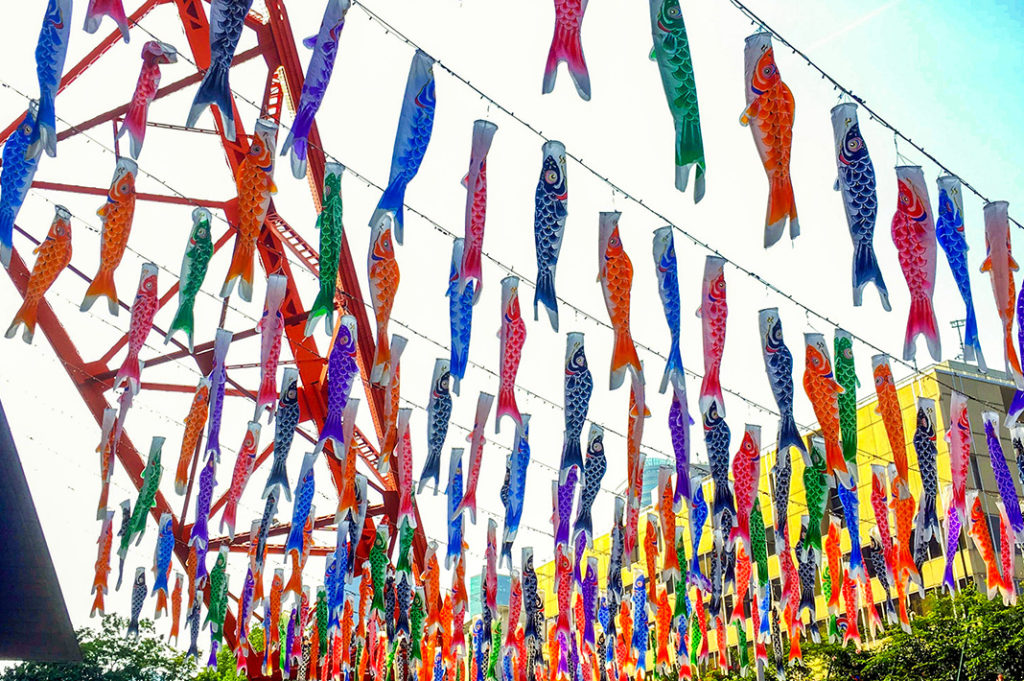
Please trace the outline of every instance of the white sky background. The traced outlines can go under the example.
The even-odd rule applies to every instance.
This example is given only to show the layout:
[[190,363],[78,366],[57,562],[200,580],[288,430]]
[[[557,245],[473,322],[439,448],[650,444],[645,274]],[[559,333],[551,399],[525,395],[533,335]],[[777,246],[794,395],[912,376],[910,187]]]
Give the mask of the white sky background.
[[[850,306],[851,246],[840,198],[832,189],[836,167],[828,112],[839,94],[787,49],[775,49],[780,69],[797,102],[792,172],[803,235],[766,251],[761,248],[767,184],[749,132],[737,123],[743,103],[743,39],[754,27],[730,3],[686,3],[684,10],[695,66],[708,165],[707,195],[699,206],[673,188],[673,133],[657,67],[649,60],[650,30],[646,3],[591,3],[582,28],[594,99],[582,102],[562,68],[553,95],[539,96],[554,14],[548,2],[502,4],[397,1],[370,5],[425,50],[677,224],[809,305],[896,356],[901,352],[909,297],[888,231],[895,198],[892,135],[862,114],[860,123],[876,167],[880,208],[875,244],[894,310],[884,315],[870,286],[861,309]],[[752,2],[752,9],[897,125],[990,196],[1021,206],[1020,139],[1008,113],[1021,110],[1012,48],[999,41],[1015,20],[994,8],[986,18],[952,4],[940,13],[924,2],[843,4]],[[87,624],[95,556],[98,429],[40,331],[31,347],[16,341],[3,342],[0,390],[74,624]],[[499,126],[488,160],[489,215],[484,250],[529,280],[536,278],[532,212],[543,141],[435,66],[438,105],[433,137],[420,173],[409,188],[407,203],[461,236],[472,121],[487,117]],[[606,390],[612,332],[561,306],[561,334],[532,319],[533,286],[523,282],[519,292],[528,334],[518,378],[520,410],[531,414],[532,460],[526,509],[515,549],[532,544],[540,561],[550,559],[550,488],[562,443],[562,367],[566,331],[583,330],[596,386],[589,416],[610,430],[625,433],[628,389]],[[379,184],[385,184],[412,49],[352,7],[343,33],[337,67],[318,120],[327,152]],[[620,210],[622,239],[634,265],[633,328],[635,341],[663,355],[669,344],[651,260],[651,231],[664,224],[573,162],[568,163],[569,214],[557,280],[557,293],[599,320],[607,320],[597,273],[597,211]],[[403,360],[403,398],[425,407],[434,357],[447,356],[450,238],[407,211],[404,246],[397,251],[402,277],[390,330],[410,338]],[[757,309],[778,305],[796,364],[798,423],[814,421],[801,388],[804,331],[833,331],[730,267],[726,273],[730,311],[722,383],[757,402],[774,408],[757,340]],[[150,128],[140,162],[139,191],[174,193],[147,174],[190,196],[223,200],[235,191],[216,137]],[[475,310],[470,369],[455,405],[442,465],[442,489],[451,445],[463,446],[480,390],[497,393],[500,280],[507,272],[485,258],[483,295]],[[141,261],[158,262],[161,293],[175,281],[190,223],[190,208],[139,202],[129,247],[116,278],[121,299],[132,300]],[[57,115],[78,123],[128,100],[137,79],[141,46],[150,36],[135,28],[130,45],[119,44],[57,99]],[[127,430],[144,454],[153,435],[165,435],[163,493],[176,511],[182,505],[172,483],[190,395],[143,392],[128,416]],[[100,197],[32,192],[17,222],[37,237],[45,236],[56,200],[74,214],[74,265],[91,275],[98,265]],[[85,283],[66,271],[46,296],[88,360],[96,358],[128,327],[128,314],[111,318],[100,303],[88,314],[77,312]],[[34,96],[37,90],[32,56],[44,3],[17,12],[2,30],[0,80]],[[108,187],[114,155],[80,136],[60,143],[57,159],[44,158],[36,179]],[[968,193],[965,205],[973,288],[987,361],[1002,367],[1001,334],[988,280],[977,272],[984,254],[981,203]],[[485,448],[477,526],[467,526],[471,573],[479,571],[488,514],[504,517],[498,496],[513,429],[506,419],[501,434]],[[698,306],[705,253],[676,232],[683,306],[683,358],[688,368],[703,373],[699,321],[690,313]],[[346,231],[364,286],[369,217],[380,194],[346,173],[343,183]],[[315,247],[317,238],[307,183],[293,179],[285,159],[279,159],[277,210]],[[649,456],[669,455],[668,400],[656,392],[665,360],[643,349],[651,414],[643,439]],[[163,67],[165,85],[194,72],[175,10],[163,6],[141,21],[143,27],[182,52],[177,64]],[[228,398],[221,433],[224,452],[216,495],[225,491],[252,406],[246,400]],[[197,308],[197,343],[212,340],[230,248],[214,257]],[[960,348],[949,321],[963,317],[963,306],[941,254],[935,300],[945,359]],[[775,437],[776,419],[727,394],[727,416],[737,448],[745,421],[762,425],[766,446]],[[262,309],[264,275],[260,271],[252,304],[233,298],[226,325],[236,331],[251,327]],[[261,100],[266,68],[256,60],[232,72],[232,88],[253,102]],[[193,87],[154,104],[150,121],[182,124],[194,93]],[[426,493],[418,498],[428,537],[445,542],[444,497]],[[143,380],[195,384],[200,375],[191,361],[143,369]],[[239,512],[240,533],[261,513],[265,467],[252,477]],[[316,33],[322,2],[288,4],[296,39]],[[607,433],[609,468],[603,487],[617,490],[626,476],[623,438]],[[68,68],[96,43],[81,31],[85,3],[77,3]],[[130,550],[125,572],[151,563],[156,524],[150,522],[142,545]],[[426,454],[426,414],[416,409],[411,417],[416,474]],[[328,512],[337,501],[326,467],[317,468],[317,511]],[[0,120],[14,120],[27,102],[10,89],[1,89]],[[12,318],[21,300],[6,278],[0,278],[0,318]],[[228,364],[259,361],[258,338],[232,345]],[[596,532],[606,532],[612,516],[611,494],[602,493],[595,506]],[[111,505],[138,495],[119,467],[111,491]],[[864,394],[870,391],[870,349],[854,343]],[[313,303],[317,280],[292,263],[303,301]],[[108,611],[129,612],[130,585],[108,595]],[[288,466],[293,485],[306,446],[298,436]],[[232,589],[240,587],[245,554],[231,554]],[[258,110],[239,100],[245,130],[251,131]],[[323,561],[311,560],[305,583],[321,583]],[[239,369],[231,376],[255,390],[258,372]],[[110,125],[89,131],[103,145],[112,146]],[[166,351],[154,332],[142,359]],[[937,169],[924,163],[934,209]],[[167,328],[174,304],[157,314],[156,325]],[[28,242],[16,234],[15,245],[30,262]],[[695,428],[695,460],[706,460]],[[291,506],[283,502],[277,517],[290,519]],[[699,385],[690,381],[692,415]],[[265,584],[280,561],[270,557]],[[238,52],[256,42],[247,31]],[[899,150],[915,162],[923,162],[905,145]],[[261,445],[272,438],[273,427],[265,425]],[[359,425],[372,433],[367,411]],[[212,128],[210,113],[198,125]]]

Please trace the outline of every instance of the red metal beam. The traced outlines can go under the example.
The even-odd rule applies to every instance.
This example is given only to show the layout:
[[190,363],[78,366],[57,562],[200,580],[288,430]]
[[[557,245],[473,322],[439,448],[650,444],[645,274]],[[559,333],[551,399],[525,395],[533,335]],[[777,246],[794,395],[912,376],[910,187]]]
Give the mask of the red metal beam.
[[[229,201],[219,201],[171,195],[156,194],[144,192],[136,192],[137,200],[162,203],[191,206],[203,206],[208,208],[225,209]],[[34,181],[31,186],[36,189],[101,196],[107,196],[109,192],[109,187],[96,187],[46,181]]]

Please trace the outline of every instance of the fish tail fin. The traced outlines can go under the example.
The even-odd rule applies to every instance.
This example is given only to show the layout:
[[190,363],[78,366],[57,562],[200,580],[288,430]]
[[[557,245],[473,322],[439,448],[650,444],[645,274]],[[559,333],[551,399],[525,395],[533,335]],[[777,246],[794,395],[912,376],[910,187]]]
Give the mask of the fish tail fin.
[[592,544],[593,534],[593,527],[592,512],[590,508],[581,508],[573,525],[573,538],[577,537],[581,532],[586,536],[588,545]]
[[268,408],[271,412],[272,419],[276,407],[278,394],[276,372],[268,372],[262,379],[258,390],[256,403],[257,407],[257,414],[261,414],[264,408]]
[[508,415],[514,420],[519,428],[522,429],[522,418],[515,398],[514,389],[514,384],[507,384],[503,383],[497,397],[497,405],[495,421],[495,428],[497,433],[500,422],[503,416]]
[[712,366],[705,373],[701,386],[699,398],[699,407],[703,413],[710,407],[712,403],[717,403],[719,413],[724,415],[724,399],[720,381],[719,366]]
[[228,533],[233,540],[235,532],[237,505],[229,500],[227,504],[225,505],[220,524],[220,529],[222,532],[226,524],[228,528]]
[[146,116],[147,110],[145,106],[139,105],[133,101],[129,106],[122,125],[118,131],[117,136],[119,138],[127,131],[130,142],[130,153],[132,157],[136,159],[139,157],[144,141],[146,126]]
[[538,315],[538,304],[542,304],[545,308],[549,317],[550,322],[554,331],[558,332],[558,319],[557,298],[555,288],[555,270],[550,267],[543,267],[538,272],[537,285],[536,283],[534,302],[534,317],[536,322]]
[[126,635],[129,637],[133,637],[137,638],[139,635],[139,623],[137,617],[132,617],[128,624]]
[[290,165],[293,175],[297,179],[301,179],[306,176],[307,160],[307,136],[310,125],[310,117],[305,110],[300,110],[297,114],[292,126],[280,150],[280,156],[290,155]]
[[953,560],[951,560],[952,556],[948,556],[946,562],[942,585],[942,586],[948,590],[951,595],[956,593],[958,589],[957,586],[953,571]]
[[788,660],[791,661],[802,659],[802,653],[799,634],[795,631],[789,631],[789,645]]
[[16,334],[19,326],[24,325],[22,337],[26,343],[31,343],[35,332],[37,312],[37,305],[26,299],[18,310],[5,334],[5,338],[13,338]]
[[251,302],[254,274],[254,254],[252,246],[245,243],[240,234],[236,239],[231,261],[224,283],[220,292],[220,297],[227,297],[231,292],[237,279],[238,282],[238,291],[241,298],[247,302]]
[[878,292],[884,310],[891,311],[887,288],[883,278],[871,240],[864,239],[858,241],[854,248],[852,284],[854,305],[859,307],[862,303],[863,291],[868,283],[874,283]]
[[740,622],[746,623],[746,615],[744,601],[745,600],[737,597],[735,600],[734,608],[729,617],[729,623]]
[[280,462],[275,462],[272,467],[270,472],[262,494],[262,500],[268,497],[275,486],[280,486],[284,495],[290,503],[292,500],[292,494],[288,484],[286,462],[283,458]]
[[675,186],[678,191],[685,192],[687,188],[690,168],[695,166],[694,202],[699,203],[705,194],[705,171],[706,163],[704,153],[702,136],[699,121],[694,118],[687,117],[677,122],[675,130],[676,149],[675,153],[676,161]]
[[106,297],[108,301],[108,307],[112,315],[117,316],[119,307],[115,284],[112,271],[102,267],[89,286],[80,307],[80,311],[88,311],[100,296]]
[[678,341],[673,341],[672,346],[669,352],[659,390],[660,393],[664,393],[667,389],[670,382],[674,385],[682,385],[674,381],[675,377],[684,378],[684,370]]
[[370,375],[370,382],[375,385],[387,385],[389,381],[393,369],[390,365],[391,361],[391,351],[387,335],[387,327],[382,325],[378,330],[375,347],[373,365]]
[[96,0],[88,4],[84,30],[88,33],[95,33],[98,29],[103,15],[109,16],[116,23],[125,43],[129,43],[129,27],[122,3],[111,0]]
[[104,600],[105,588],[101,586],[102,587],[96,588],[94,586],[95,594],[90,613],[90,618],[99,614],[101,617],[105,615],[105,605]]
[[924,494],[921,502],[920,521],[919,533],[923,529],[927,534],[928,538],[934,537],[941,541],[941,529],[938,517],[937,504],[936,498]]
[[438,492],[440,473],[440,449],[431,451],[428,455],[428,459],[424,463],[421,473],[419,482],[416,493],[421,495],[428,481],[433,480],[434,486],[434,495],[436,496]]
[[847,489],[852,489],[854,485],[853,474],[848,466],[839,442],[835,440],[829,440],[826,444],[826,462],[827,472],[834,473],[839,482]]
[[8,207],[4,206],[0,208],[0,263],[5,269],[9,268],[12,251],[13,228],[15,219],[14,211]]
[[628,328],[616,328],[615,335],[615,341],[611,363],[610,389],[614,390],[621,386],[625,378],[627,368],[632,369],[636,377],[642,377],[643,372],[633,339]]
[[968,291],[964,337],[964,353],[966,361],[974,361],[982,372],[987,372],[987,367],[983,355],[978,330],[977,318],[973,302],[970,298],[970,292]]
[[778,449],[780,452],[787,451],[790,446],[806,454],[806,447],[800,434],[791,410],[789,413],[785,414],[780,418],[778,434]]
[[867,574],[864,566],[862,554],[859,544],[852,544],[849,562],[849,570],[851,579],[857,580],[862,583],[867,580]]
[[133,395],[137,394],[140,388],[141,378],[141,370],[142,364],[137,355],[133,353],[129,353],[125,358],[114,379],[113,387],[116,391],[122,385],[127,384],[127,388]]
[[[217,659],[218,645],[217,641],[212,641],[211,646],[210,658],[207,663],[207,667],[217,667]],[[194,646],[189,649],[188,655],[190,655],[198,657],[198,651]]]
[[559,484],[563,484],[570,468],[574,466],[578,468],[581,474],[584,468],[584,461],[580,442],[578,438],[568,437],[566,440],[563,448],[559,479]]
[[54,94],[43,90],[40,95],[37,117],[37,125],[30,139],[31,141],[26,151],[26,158],[38,158],[44,150],[51,157],[56,157],[56,145],[57,139],[55,127],[56,122]]
[[542,90],[543,95],[552,92],[554,87],[559,63],[564,61],[567,65],[570,76],[579,95],[584,101],[589,101],[591,94],[590,79],[582,48],[581,35],[579,27],[565,28],[560,24],[556,25],[545,67]]
[[283,592],[284,594],[293,593],[297,597],[301,597],[302,589],[302,575],[300,569],[295,569],[298,567],[297,563],[293,565],[293,569],[285,586]]
[[200,114],[210,105],[216,105],[219,109],[225,137],[235,142],[235,129],[233,103],[229,82],[229,70],[226,65],[214,62],[206,72],[195,96],[189,112],[186,125],[193,128]]
[[476,512],[477,508],[476,493],[476,489],[473,489],[466,492],[455,511],[455,515],[461,515],[464,511],[468,511],[470,515],[472,524],[476,524]]
[[170,341],[177,331],[183,331],[186,333],[190,350],[193,348],[194,320],[194,309],[192,305],[186,304],[179,304],[178,308],[165,336],[165,344]]
[[764,248],[770,247],[782,237],[787,219],[790,224],[790,239],[794,238],[799,235],[799,227],[791,178],[788,168],[785,172],[774,172],[769,174],[769,193],[765,225]]
[[745,528],[742,523],[737,522],[735,526],[728,532],[728,545],[735,546],[737,540],[741,540],[746,551],[750,551],[751,543],[749,532],[749,524],[748,522]]
[[332,291],[328,291],[321,288],[318,293],[310,310],[308,315],[304,333],[307,337],[312,335],[321,317],[325,319],[325,329],[328,334],[333,333],[334,295]]
[[735,517],[735,510],[733,502],[733,494],[731,485],[722,485],[721,490],[716,483],[713,501],[713,514],[716,519],[723,513],[727,511],[731,512],[733,517]]
[[473,299],[474,303],[479,296],[482,285],[482,253],[479,248],[469,247],[464,252],[460,277],[459,276],[458,294],[462,295],[471,281],[475,284]]
[[914,343],[918,335],[925,335],[929,352],[935,361],[940,361],[941,355],[940,340],[938,330],[937,321],[931,299],[924,296],[918,296],[912,299],[909,312],[903,355],[903,359],[910,362],[915,358],[916,351]]
[[403,245],[404,231],[404,200],[406,187],[404,182],[396,182],[388,185],[385,189],[370,220],[370,226],[374,225],[378,220],[382,218],[384,213],[389,212],[394,216],[394,222],[392,228],[394,238],[399,245]]
[[680,578],[681,572],[676,551],[674,546],[666,546],[662,574],[665,581],[670,581],[677,584]]
[[[341,451],[344,441],[344,436],[342,418],[340,414],[329,413],[325,419],[323,427],[320,432],[319,444],[317,446],[321,448],[328,438],[332,439],[336,455],[348,454]],[[381,460],[387,460],[383,456]]]
[[[164,610],[166,610],[166,597],[168,590],[168,585],[167,580],[168,576],[168,572],[164,572],[156,575],[151,593],[151,595],[159,593],[163,596],[163,600]],[[161,610],[159,601],[158,600],[157,613]]]

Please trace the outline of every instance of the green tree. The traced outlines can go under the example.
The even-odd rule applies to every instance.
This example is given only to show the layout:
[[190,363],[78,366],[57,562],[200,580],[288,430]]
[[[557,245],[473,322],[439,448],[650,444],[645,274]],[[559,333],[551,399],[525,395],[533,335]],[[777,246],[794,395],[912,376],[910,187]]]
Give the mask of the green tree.
[[0,681],[63,681],[70,678],[85,681],[189,681],[196,676],[196,663],[158,638],[152,622],[144,620],[140,623],[140,635],[138,639],[125,637],[127,621],[115,615],[104,616],[99,629],[88,627],[79,629],[76,633],[83,660],[80,664],[22,662],[0,672]]

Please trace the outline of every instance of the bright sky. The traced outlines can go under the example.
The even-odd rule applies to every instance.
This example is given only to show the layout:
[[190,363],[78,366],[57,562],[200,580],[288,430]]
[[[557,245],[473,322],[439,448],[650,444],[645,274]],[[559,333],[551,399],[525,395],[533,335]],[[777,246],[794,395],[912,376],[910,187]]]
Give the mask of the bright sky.
[[[707,195],[700,205],[673,189],[672,128],[656,65],[648,59],[651,29],[645,5],[591,3],[582,28],[593,91],[592,102],[581,102],[563,68],[552,95],[539,95],[553,19],[551,3],[421,3],[397,0],[368,5],[447,66],[673,222],[854,333],[898,356],[902,346],[909,297],[888,231],[896,194],[892,134],[863,115],[860,123],[875,164],[880,208],[875,244],[894,310],[886,315],[869,289],[862,309],[850,306],[851,246],[838,194],[829,115],[839,94],[787,49],[775,49],[779,67],[797,102],[792,172],[803,235],[766,251],[761,247],[767,184],[749,132],[737,123],[743,107],[743,38],[755,28],[730,2],[683,4],[694,59],[708,164]],[[1009,199],[1012,215],[1021,215],[1024,150],[1012,115],[1024,107],[1016,65],[1024,62],[1020,15],[1006,2],[777,3],[751,0],[751,9],[899,128],[993,199]],[[596,277],[597,212],[620,209],[622,239],[634,264],[633,329],[646,370],[651,412],[643,441],[649,456],[668,456],[667,398],[656,394],[668,341],[651,259],[651,232],[664,223],[573,162],[569,162],[569,215],[557,281],[557,291],[585,314],[562,308],[561,335],[531,317],[533,286],[525,280],[519,291],[529,329],[516,391],[522,412],[531,413],[533,455],[524,520],[515,549],[532,544],[540,562],[550,559],[550,484],[561,453],[564,332],[583,331],[596,386],[589,416],[608,430],[606,489],[617,490],[624,479],[627,389],[606,390],[612,333],[593,321],[608,319]],[[40,332],[32,346],[6,341],[0,390],[74,624],[87,624],[95,555],[98,428]],[[488,160],[489,214],[484,251],[529,281],[537,276],[531,222],[543,140],[435,66],[438,106],[432,142],[407,204],[461,236],[472,121],[484,117],[499,125]],[[318,119],[327,152],[377,184],[385,183],[411,49],[353,7],[342,37],[337,69]],[[402,275],[391,330],[411,339],[403,360],[403,399],[425,407],[434,357],[447,356],[448,316],[445,291],[452,239],[411,213],[398,257]],[[774,408],[757,341],[757,309],[778,305],[799,378],[803,371],[803,332],[834,329],[728,267],[729,322],[722,381],[753,401]],[[139,190],[223,200],[235,191],[215,137],[150,128],[140,162]],[[501,266],[487,258],[483,294],[475,311],[469,374],[456,401],[441,473],[446,481],[448,451],[468,434],[480,389],[496,393]],[[190,208],[138,204],[131,242],[116,278],[121,298],[131,301],[143,260],[158,262],[161,293],[174,282],[190,224]],[[119,44],[57,100],[57,114],[71,122],[81,122],[126,101],[134,89],[145,32],[135,29],[129,46]],[[142,393],[128,418],[127,430],[143,452],[153,435],[165,435],[163,492],[176,510],[182,501],[173,491],[173,471],[191,395]],[[73,212],[74,264],[91,275],[98,264],[100,197],[32,192],[18,224],[42,238],[52,218],[54,200]],[[99,305],[86,315],[77,311],[86,284],[67,271],[46,296],[88,360],[98,357],[128,325],[127,313],[111,319]],[[37,179],[108,187],[114,164],[111,129],[105,126],[60,144],[57,159],[44,158]],[[1002,366],[1000,331],[988,279],[977,273],[984,253],[981,201],[964,197],[972,282],[988,364]],[[3,82],[34,96],[37,91],[32,56],[42,12],[40,3],[11,17],[0,43]],[[683,305],[683,359],[689,369],[703,373],[699,321],[696,317],[705,252],[676,232]],[[497,495],[514,432],[507,424],[485,450],[478,524],[467,528],[472,574],[482,558],[487,517],[504,515]],[[360,272],[370,233],[366,225],[380,193],[347,173],[343,183],[346,232]],[[318,242],[307,184],[293,179],[284,160],[277,171],[277,209],[312,245]],[[174,9],[164,6],[142,20],[142,27],[183,53],[177,64],[164,67],[165,85],[195,71]],[[941,254],[935,298],[945,358],[958,354],[957,335],[948,322],[963,317],[963,307]],[[215,256],[197,306],[197,342],[212,340],[229,249]],[[229,397],[220,434],[225,450],[217,492],[225,491],[252,406]],[[727,417],[738,448],[744,421],[763,425],[766,446],[774,436],[777,419],[727,394]],[[234,331],[249,328],[261,312],[264,288],[259,274],[253,303],[232,299],[226,325]],[[253,61],[232,74],[232,87],[246,99],[260,101],[266,69]],[[194,88],[155,103],[150,121],[184,124]],[[288,4],[297,39],[316,33],[322,2]],[[418,498],[428,537],[444,541],[444,496]],[[196,384],[195,364],[181,362],[143,370],[144,380]],[[247,487],[239,514],[240,532],[263,510],[259,498],[267,472],[261,469]],[[151,521],[143,543],[130,551],[125,572],[151,565],[156,523]],[[81,31],[84,3],[77,3],[68,67],[96,42]],[[411,417],[416,473],[426,453],[426,414],[418,408]],[[27,102],[9,88],[0,90],[0,119],[13,121]],[[317,507],[324,514],[337,503],[325,466],[319,464]],[[258,340],[233,344],[228,365],[259,361]],[[0,317],[12,317],[21,301],[6,278],[1,278]],[[595,507],[596,531],[607,531],[612,515],[612,494],[601,493]],[[870,390],[870,348],[854,343],[864,394]],[[137,494],[121,470],[116,471],[110,504]],[[314,277],[293,267],[303,299],[311,305],[317,285]],[[128,613],[130,586],[108,596],[108,609]],[[811,407],[797,387],[797,422],[811,423]],[[294,485],[304,449],[298,437],[288,467]],[[245,556],[232,554],[232,590],[239,587]],[[239,101],[245,128],[251,131],[257,108]],[[322,561],[307,566],[306,583],[322,582]],[[231,377],[255,388],[257,372],[237,369]],[[933,206],[937,168],[923,162]],[[154,332],[142,358],[164,351]],[[164,329],[174,312],[170,305],[155,320]],[[913,162],[925,161],[905,144],[899,150]],[[28,242],[16,235],[15,245],[26,258]],[[705,461],[702,442],[694,444],[695,460]],[[268,560],[267,577],[280,565],[276,557]],[[277,517],[290,519],[290,505],[283,504]],[[212,128],[212,117],[204,113],[198,125]],[[246,33],[239,52],[255,44]],[[366,412],[359,424],[372,433]]]

